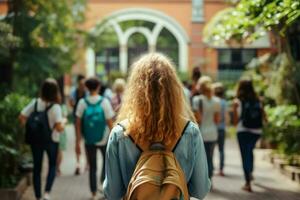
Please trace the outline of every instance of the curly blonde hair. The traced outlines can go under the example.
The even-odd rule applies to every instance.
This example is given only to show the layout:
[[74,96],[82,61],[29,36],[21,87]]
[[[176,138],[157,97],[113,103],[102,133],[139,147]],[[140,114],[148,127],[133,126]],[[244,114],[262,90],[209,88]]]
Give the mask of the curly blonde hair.
[[182,84],[178,78],[174,67],[170,60],[162,54],[155,53],[151,53],[143,56],[133,64],[126,89],[124,95],[124,100],[117,118],[117,123],[126,120],[128,123],[127,128],[127,132],[134,136],[137,142],[162,142],[169,145],[180,133],[180,120],[185,119],[195,121],[194,117],[184,95]]

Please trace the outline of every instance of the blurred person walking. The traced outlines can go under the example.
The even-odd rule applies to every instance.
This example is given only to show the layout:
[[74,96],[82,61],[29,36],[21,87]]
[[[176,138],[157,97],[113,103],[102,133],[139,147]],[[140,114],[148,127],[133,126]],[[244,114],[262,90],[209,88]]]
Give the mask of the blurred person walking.
[[[63,158],[63,150],[64,152],[67,148],[67,135],[65,130],[60,133],[59,142],[58,152],[57,161],[57,166],[56,175],[59,176],[61,175],[61,165]],[[62,104],[61,106],[62,110],[63,118],[67,119],[67,117],[68,113],[67,108],[65,104]],[[66,122],[67,124],[67,121]]]
[[102,190],[102,184],[104,180],[105,174],[105,160],[106,142],[105,131],[107,126],[110,130],[112,127],[112,120],[115,114],[110,103],[108,99],[103,97],[99,95],[100,85],[99,79],[95,77],[91,77],[86,80],[85,84],[89,92],[89,96],[83,98],[79,101],[78,106],[76,112],[76,150],[77,154],[81,155],[81,149],[80,145],[82,136],[84,139],[86,152],[90,168],[89,169],[89,176],[90,188],[92,195],[92,199],[97,199],[97,149],[100,149],[103,158],[103,162],[102,171],[100,179],[101,183],[100,190]]
[[236,97],[233,104],[233,111],[234,121],[237,126],[237,137],[241,153],[243,167],[245,180],[246,182],[242,189],[252,193],[251,182],[253,178],[254,160],[253,150],[257,141],[260,137],[262,133],[263,121],[267,121],[263,106],[258,97],[254,89],[252,81],[247,79],[244,79],[239,82]]
[[197,96],[193,97],[193,103],[192,105],[195,116],[200,128],[201,133],[204,141],[205,150],[207,159],[208,166],[208,170],[209,178],[212,179],[214,167],[213,164],[213,156],[214,148],[218,138],[217,124],[220,122],[220,103],[219,99],[213,96],[212,81],[210,77],[206,76],[202,76],[199,80],[197,86],[201,94]]
[[[172,196],[170,195],[181,194],[182,199],[187,199],[189,196],[203,199],[210,189],[210,182],[207,171],[207,162],[205,156],[205,151],[201,135],[192,113],[183,93],[183,87],[176,74],[174,65],[164,56],[160,54],[147,54],[134,63],[130,75],[124,96],[123,103],[117,119],[117,124],[113,129],[111,133],[107,148],[107,164],[106,177],[104,183],[104,192],[107,199],[112,200],[124,198],[127,199],[145,199],[146,195],[150,199],[160,199],[161,195]],[[178,162],[177,169],[173,171],[177,176],[170,184],[162,185],[153,185],[151,181],[154,181],[151,175],[153,167],[158,167],[167,170],[166,165],[170,163],[150,162],[154,157],[158,152],[163,158],[168,159],[165,155],[176,155],[170,162],[173,163],[175,158]],[[144,177],[139,176],[138,170],[143,170],[143,166],[148,170]],[[182,193],[178,191],[178,187],[172,188],[173,184],[177,184],[181,189],[186,187],[186,193]],[[134,184],[144,180],[148,179],[135,190]],[[161,181],[168,181],[159,173],[156,178],[161,178]],[[176,182],[178,177],[183,177],[183,182]],[[144,160],[147,160],[154,165],[148,165]],[[168,177],[174,175],[168,173]],[[172,193],[168,189],[173,188]]]
[[[79,100],[87,96],[87,92],[85,86],[85,77],[82,75],[78,75],[77,78],[77,85],[71,93],[70,95],[69,104],[71,105],[72,109],[72,115],[74,122],[74,126],[75,124],[76,114],[76,110],[78,106]],[[80,155],[76,153],[76,162],[75,175],[80,175]],[[86,165],[86,170],[88,167],[88,162]]]
[[112,106],[115,112],[118,113],[119,110],[121,106],[123,95],[125,88],[126,83],[124,79],[119,78],[115,80],[113,86],[113,91],[114,93],[112,97]]
[[192,78],[191,93],[191,98],[193,98],[195,96],[200,95],[199,87],[198,86],[198,82],[202,75],[200,68],[201,67],[196,67],[194,68],[193,69],[192,74]]
[[220,108],[221,106],[220,115],[220,121],[217,126],[218,126],[218,139],[217,141],[219,153],[219,174],[220,176],[224,176],[224,171],[225,155],[224,150],[226,135],[226,125],[229,120],[228,107],[226,99],[224,97],[225,90],[223,84],[219,82],[213,84],[214,91],[214,95],[220,99]]
[[32,153],[34,167],[33,170],[33,185],[36,199],[40,200],[42,196],[41,189],[41,175],[44,151],[46,152],[48,157],[48,173],[46,181],[45,191],[43,199],[46,200],[50,199],[50,192],[56,176],[56,167],[58,151],[58,145],[60,133],[64,131],[64,126],[65,120],[62,114],[62,110],[60,105],[61,101],[61,97],[59,87],[55,79],[47,78],[41,86],[40,97],[32,100],[22,111],[19,117],[21,123],[26,125],[26,142],[30,145]]

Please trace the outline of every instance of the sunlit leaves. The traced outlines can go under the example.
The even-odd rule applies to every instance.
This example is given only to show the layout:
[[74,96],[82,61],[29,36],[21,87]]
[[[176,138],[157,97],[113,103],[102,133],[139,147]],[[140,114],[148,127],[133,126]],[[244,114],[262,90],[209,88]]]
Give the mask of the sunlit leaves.
[[7,57],[9,54],[9,50],[15,48],[19,46],[21,41],[20,42],[20,38],[17,37],[12,34],[12,27],[8,24],[4,22],[0,22],[0,56],[3,57]]
[[235,7],[231,8],[226,11],[222,11],[214,17],[205,30],[205,41],[211,43],[218,43],[230,40],[231,39],[237,40],[239,42],[250,42],[254,40],[263,35],[265,31],[278,30],[282,36],[285,34],[287,27],[294,23],[300,16],[300,0],[294,0],[241,0]]

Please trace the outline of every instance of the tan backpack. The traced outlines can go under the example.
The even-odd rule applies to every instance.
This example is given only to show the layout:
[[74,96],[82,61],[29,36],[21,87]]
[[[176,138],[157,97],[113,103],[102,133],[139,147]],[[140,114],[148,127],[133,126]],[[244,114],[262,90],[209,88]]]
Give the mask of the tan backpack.
[[136,167],[129,184],[127,190],[124,200],[188,200],[189,196],[186,182],[184,173],[179,164],[173,152],[169,150],[165,150],[164,144],[156,143],[151,146],[149,150],[144,150],[141,155],[136,165]]

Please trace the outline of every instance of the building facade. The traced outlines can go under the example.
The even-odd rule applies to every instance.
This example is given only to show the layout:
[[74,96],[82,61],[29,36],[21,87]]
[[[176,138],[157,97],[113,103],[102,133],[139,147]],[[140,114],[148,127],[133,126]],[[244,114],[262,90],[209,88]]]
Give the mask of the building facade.
[[[86,49],[84,65],[76,65],[73,70],[74,73],[83,73],[91,75],[102,69],[108,69],[113,68],[127,74],[130,65],[136,57],[145,52],[151,52],[160,51],[170,56],[174,61],[180,72],[189,72],[195,67],[200,67],[202,71],[212,74],[216,74],[223,70],[242,70],[245,64],[251,60],[255,56],[260,55],[267,51],[270,46],[268,41],[264,41],[262,45],[253,45],[246,48],[222,46],[213,46],[203,43],[203,30],[208,21],[219,11],[231,5],[225,0],[87,0],[86,21],[83,28],[88,31],[96,38],[102,38],[108,28],[115,36],[114,45],[110,44],[105,47],[101,46],[101,41],[98,49],[92,46]],[[5,12],[3,5],[0,12]]]

